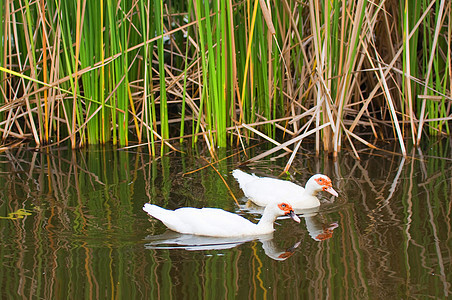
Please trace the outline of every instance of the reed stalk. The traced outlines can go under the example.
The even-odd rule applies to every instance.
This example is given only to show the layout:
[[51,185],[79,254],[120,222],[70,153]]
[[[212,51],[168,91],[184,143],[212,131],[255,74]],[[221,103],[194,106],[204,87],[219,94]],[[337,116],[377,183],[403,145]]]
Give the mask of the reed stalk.
[[[167,97],[166,88],[165,71],[164,50],[163,39],[157,39],[158,57],[158,69],[160,88],[159,92],[160,112],[160,116],[161,136],[164,140],[169,138],[168,119]],[[154,2],[154,9],[156,21],[156,32],[158,36],[163,34],[163,0],[159,0]],[[163,148],[163,142],[162,145]]]

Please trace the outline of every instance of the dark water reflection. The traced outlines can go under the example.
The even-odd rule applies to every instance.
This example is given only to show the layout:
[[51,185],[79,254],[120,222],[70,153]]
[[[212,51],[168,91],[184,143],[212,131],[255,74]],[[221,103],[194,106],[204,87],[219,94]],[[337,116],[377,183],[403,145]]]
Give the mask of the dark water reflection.
[[[190,298],[219,299],[271,298],[286,299],[358,298],[389,299],[415,297],[450,298],[452,278],[451,265],[452,238],[451,219],[452,153],[449,141],[442,141],[412,152],[413,158],[406,159],[386,152],[363,154],[361,162],[344,153],[336,163],[324,158],[316,159],[307,151],[294,162],[290,178],[302,184],[314,173],[321,172],[329,175],[340,195],[336,200],[321,194],[323,204],[319,211],[305,212],[300,225],[288,219],[278,219],[274,235],[242,240],[211,240],[171,233],[158,221],[150,220],[141,209],[146,201],[170,208],[185,206],[211,206],[237,212],[255,220],[259,218],[257,208],[244,204],[242,194],[229,172],[245,157],[233,156],[215,165],[242,205],[238,208],[225,185],[213,167],[206,167],[194,173],[187,173],[206,165],[207,153],[175,153],[153,160],[145,153],[106,150],[38,152],[21,149],[0,153],[0,298],[89,299],[117,298],[124,299]],[[281,157],[250,165],[251,170],[259,174],[280,175],[288,158]]]

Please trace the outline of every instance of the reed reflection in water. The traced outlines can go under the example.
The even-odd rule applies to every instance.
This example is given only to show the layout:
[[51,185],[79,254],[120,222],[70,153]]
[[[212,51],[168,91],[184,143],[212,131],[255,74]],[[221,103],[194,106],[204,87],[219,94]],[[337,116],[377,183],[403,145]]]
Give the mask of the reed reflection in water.
[[[145,153],[95,149],[84,151],[35,152],[20,148],[0,154],[0,297],[9,299],[24,298],[43,298],[47,299],[160,298],[325,298],[396,298],[419,297],[446,298],[451,295],[451,191],[452,165],[450,143],[439,142],[428,146],[425,151],[413,150],[411,159],[385,153],[363,154],[361,162],[345,154],[335,163],[326,158],[314,159],[308,152],[293,163],[292,178],[303,185],[312,174],[321,172],[329,175],[340,196],[333,200],[322,194],[322,205],[319,210],[309,213],[299,212],[303,218],[300,225],[283,218],[278,220],[275,233],[269,237],[238,241],[202,241],[168,232],[163,224],[148,217],[141,209],[143,203],[150,202],[172,209],[183,206],[217,207],[236,212],[256,221],[261,217],[258,208],[247,205],[237,184],[230,173],[242,159],[238,155],[214,164],[242,205],[238,208],[218,174],[211,166],[194,173],[188,173],[205,165],[209,153],[175,153],[153,160]],[[283,170],[285,157],[253,164],[248,171],[276,176]]]

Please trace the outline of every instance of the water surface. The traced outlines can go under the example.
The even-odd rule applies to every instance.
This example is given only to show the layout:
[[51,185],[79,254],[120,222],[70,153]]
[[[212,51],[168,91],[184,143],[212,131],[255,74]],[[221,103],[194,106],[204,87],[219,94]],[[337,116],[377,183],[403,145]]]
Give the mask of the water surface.
[[[209,154],[186,149],[185,153],[173,153],[153,160],[146,152],[93,149],[73,152],[68,150],[40,152],[20,148],[0,153],[0,298],[9,299],[34,298],[53,299],[194,299],[326,299],[450,298],[452,244],[451,215],[452,155],[450,141],[442,141],[411,151],[408,159],[389,152],[361,152],[361,161],[344,152],[335,163],[326,157],[316,158],[307,150],[297,157],[288,175],[282,177],[303,185],[313,173],[324,173],[331,177],[339,198],[321,194],[322,205],[318,211],[303,215],[300,225],[286,218],[277,220],[275,234],[254,239],[232,240],[212,240],[171,233],[158,221],[149,219],[141,208],[146,201],[172,209],[183,206],[218,207],[241,214],[251,220],[258,220],[261,215],[248,205],[230,172],[246,157],[244,153],[228,157],[232,153],[218,153],[223,160],[213,168],[208,166]],[[243,170],[273,176],[280,175],[289,157],[276,156],[248,166]],[[255,155],[260,152],[254,148],[247,155]],[[240,206],[235,203],[231,193],[238,199]]]

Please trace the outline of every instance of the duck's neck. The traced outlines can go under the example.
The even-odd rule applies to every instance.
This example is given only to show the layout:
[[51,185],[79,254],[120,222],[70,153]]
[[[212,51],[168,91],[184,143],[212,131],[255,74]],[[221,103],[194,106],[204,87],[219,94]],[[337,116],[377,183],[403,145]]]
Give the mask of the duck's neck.
[[304,192],[306,196],[313,196],[315,197],[318,193],[319,192],[316,188],[314,184],[312,184],[311,179],[307,182],[307,183],[305,187],[305,192]]
[[257,224],[257,226],[261,229],[265,229],[268,231],[273,231],[274,229],[273,225],[277,217],[277,216],[270,211],[270,207],[266,207],[263,214],[261,219],[260,220]]

